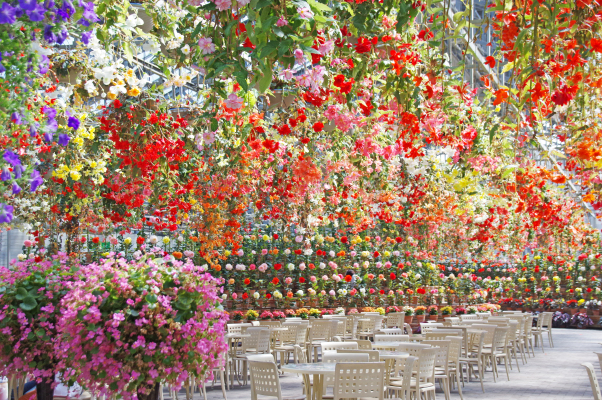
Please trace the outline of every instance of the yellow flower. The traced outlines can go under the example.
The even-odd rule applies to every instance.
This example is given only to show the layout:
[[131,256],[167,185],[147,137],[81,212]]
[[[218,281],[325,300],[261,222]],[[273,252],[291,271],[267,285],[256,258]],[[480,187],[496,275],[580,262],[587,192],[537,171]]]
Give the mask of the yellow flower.
[[169,237],[164,237],[162,240],[164,244],[168,244],[170,241]]
[[75,181],[77,181],[81,178],[81,174],[79,172],[75,171],[71,171],[70,174],[71,179]]
[[268,241],[269,240],[269,236],[266,234],[265,233],[262,237],[262,238],[264,241]]
[[127,95],[135,97],[139,96],[141,92],[139,88],[138,87],[134,87],[127,91]]
[[541,256],[535,256],[534,259],[537,260],[541,259]]
[[129,238],[125,238],[124,241],[125,244],[128,245],[131,243],[132,239],[128,237]]
[[109,92],[107,95],[107,97],[111,100],[115,100],[117,97],[117,95],[113,93]]
[[231,255],[231,251],[227,250],[225,252],[224,250],[224,255],[227,257]]

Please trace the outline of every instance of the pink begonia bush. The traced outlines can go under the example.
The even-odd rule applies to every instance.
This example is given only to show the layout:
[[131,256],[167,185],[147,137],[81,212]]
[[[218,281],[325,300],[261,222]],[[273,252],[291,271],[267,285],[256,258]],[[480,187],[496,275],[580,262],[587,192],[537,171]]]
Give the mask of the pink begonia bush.
[[224,283],[204,271],[204,267],[195,266],[190,260],[184,263],[171,257],[148,254],[128,263],[123,259],[109,258],[83,268],[82,273],[86,278],[76,284],[74,288],[62,301],[63,317],[57,326],[61,335],[56,349],[64,360],[61,365],[65,380],[75,381],[95,392],[121,396],[126,399],[136,399],[140,395],[146,398],[159,382],[181,387],[188,377],[195,377],[200,381],[213,379],[212,368],[222,367],[227,346],[223,335],[229,315],[221,309],[217,286]]
[[33,375],[38,382],[54,383],[54,378],[59,360],[54,350],[54,342],[57,337],[56,322],[60,315],[59,304],[78,278],[79,266],[75,260],[72,266],[67,265],[68,258],[62,253],[49,260],[37,262],[33,259],[14,263],[9,267],[0,267],[0,376],[28,373]]

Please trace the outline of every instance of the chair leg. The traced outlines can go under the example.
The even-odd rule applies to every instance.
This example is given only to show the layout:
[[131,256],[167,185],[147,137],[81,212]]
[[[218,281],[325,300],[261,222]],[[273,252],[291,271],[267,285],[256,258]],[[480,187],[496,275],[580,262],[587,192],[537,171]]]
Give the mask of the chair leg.
[[506,357],[504,357],[505,367],[507,376],[507,380],[509,381],[509,377],[508,362],[508,358]]
[[222,393],[224,397],[224,400],[227,400],[226,392],[227,382],[225,382],[225,374],[223,370],[220,370],[220,380]]

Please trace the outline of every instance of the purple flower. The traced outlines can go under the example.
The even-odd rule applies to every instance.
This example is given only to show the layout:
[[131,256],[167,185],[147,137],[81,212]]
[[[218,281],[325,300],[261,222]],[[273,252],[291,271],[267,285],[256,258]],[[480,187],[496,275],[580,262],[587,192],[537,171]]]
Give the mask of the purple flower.
[[19,156],[11,151],[10,149],[6,149],[4,153],[3,157],[6,162],[13,166],[21,165],[21,162]]
[[38,73],[42,75],[46,74],[48,72],[49,68],[49,60],[48,56],[44,55],[42,55],[38,67]]
[[0,180],[5,181],[7,181],[11,179],[11,175],[9,169],[8,171],[8,167],[4,166],[6,167],[2,168],[2,172],[0,174]]
[[30,135],[31,137],[35,137],[37,136],[37,132],[38,130],[39,124],[35,123],[30,126]]
[[26,11],[35,9],[37,5],[37,0],[19,0],[19,4],[21,8],[22,9]]
[[58,144],[62,146],[67,146],[70,140],[70,139],[69,135],[65,134],[60,134],[59,137]]
[[52,30],[53,26],[49,24],[44,27],[44,31],[43,36],[44,34],[44,38],[48,43],[52,43],[56,42],[56,36]]
[[72,116],[68,118],[68,123],[67,125],[73,129],[76,130],[78,129],[80,125],[80,121],[75,117],[72,117]]
[[47,117],[49,119],[53,119],[56,117],[57,113],[56,109],[46,106],[43,107],[43,112]]
[[39,4],[34,9],[30,11],[26,11],[26,13],[32,22],[38,22],[44,20],[46,10],[43,5]]
[[93,32],[94,31],[87,31],[89,32],[84,32],[81,36],[81,38],[82,42],[86,45],[90,44],[89,43],[90,38]]
[[22,190],[20,186],[15,182],[14,182],[12,186],[12,193],[15,194],[19,194],[21,191]]
[[99,19],[96,14],[94,8],[94,2],[91,1],[86,3],[87,2],[80,1],[80,6],[84,8],[83,14],[82,17],[90,22],[97,22],[100,20]]
[[46,132],[44,135],[44,140],[47,142],[52,142],[53,138],[53,136],[50,132]]
[[70,0],[64,0],[63,4],[61,8],[61,11],[65,13],[67,16],[68,17],[64,19],[68,19],[75,13],[75,9],[73,5]]
[[14,112],[11,117],[11,121],[15,124],[18,125],[22,124],[22,117],[18,112]]
[[52,133],[56,132],[58,128],[58,124],[56,120],[53,118],[52,118],[48,120],[46,126],[48,132],[52,132]]
[[3,2],[1,7],[0,8],[0,24],[14,24],[16,20],[16,15],[17,9],[9,4],[5,2]]
[[13,168],[13,174],[15,179],[19,179],[22,177],[22,173],[25,169],[23,166],[19,165],[18,165]]
[[13,213],[14,209],[13,206],[8,205],[1,203],[0,204],[0,223],[9,223],[12,221],[13,217]]
[[33,170],[33,171],[30,178],[30,192],[35,192],[39,186],[43,184],[43,179],[40,174],[38,170]]
[[64,28],[56,35],[57,39],[57,43],[60,44],[64,43],[64,42],[69,36],[69,34],[66,28],[62,27]]

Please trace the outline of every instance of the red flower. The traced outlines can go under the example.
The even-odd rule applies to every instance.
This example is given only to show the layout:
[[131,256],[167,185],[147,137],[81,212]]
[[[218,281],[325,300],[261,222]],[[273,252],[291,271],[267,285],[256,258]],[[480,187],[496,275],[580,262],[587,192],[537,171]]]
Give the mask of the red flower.
[[382,295],[386,294],[384,293],[386,292],[382,289],[378,292]]
[[423,288],[419,288],[418,290],[417,288],[417,293],[420,294],[425,294],[426,292],[427,291]]
[[272,283],[275,285],[279,284],[280,281],[279,280],[277,277],[275,277],[272,279]]
[[299,277],[299,283],[305,283],[305,281],[306,281],[304,277]]
[[269,299],[273,296],[269,293],[266,293],[265,297],[268,299]]
[[358,42],[355,46],[355,49],[357,53],[366,53],[370,51],[372,46],[372,44],[370,40],[366,38],[362,37],[358,37]]
[[345,277],[345,281],[348,282],[350,282],[352,280],[352,276],[350,275],[346,275]]
[[315,132],[321,132],[323,130],[324,126],[324,124],[320,121],[313,124],[313,128]]
[[243,293],[242,298],[244,300],[248,299],[248,297],[249,297],[247,293],[245,293],[247,292]]
[[145,240],[145,238],[141,236],[140,236],[136,239],[136,243],[139,245],[140,245],[144,244]]
[[252,50],[254,50],[256,47],[250,40],[248,36],[242,46],[243,47],[248,48]]
[[311,270],[315,269],[315,265],[312,263],[311,262],[308,266],[310,270]]
[[346,236],[342,236],[344,237],[340,237],[342,238],[340,239],[342,243],[346,243],[348,242],[348,238]]
[[278,271],[279,270],[283,267],[282,266],[280,263],[278,263],[274,265],[274,269]]
[[298,249],[294,250],[294,252],[296,255],[300,255],[302,254],[302,250],[301,249]]
[[251,282],[249,278],[246,278],[244,281],[244,283],[245,285],[249,285]]
[[396,279],[396,275],[394,273],[390,273],[390,280],[394,280]]
[[86,238],[84,237],[83,236],[80,240],[81,243],[85,243],[86,242]]
[[273,239],[277,240],[279,237],[279,235],[277,234],[273,234]]
[[373,257],[376,258],[380,257],[380,253],[377,251],[376,251],[373,253]]
[[92,240],[92,241],[94,244],[98,244],[100,240],[98,237],[94,237]]

